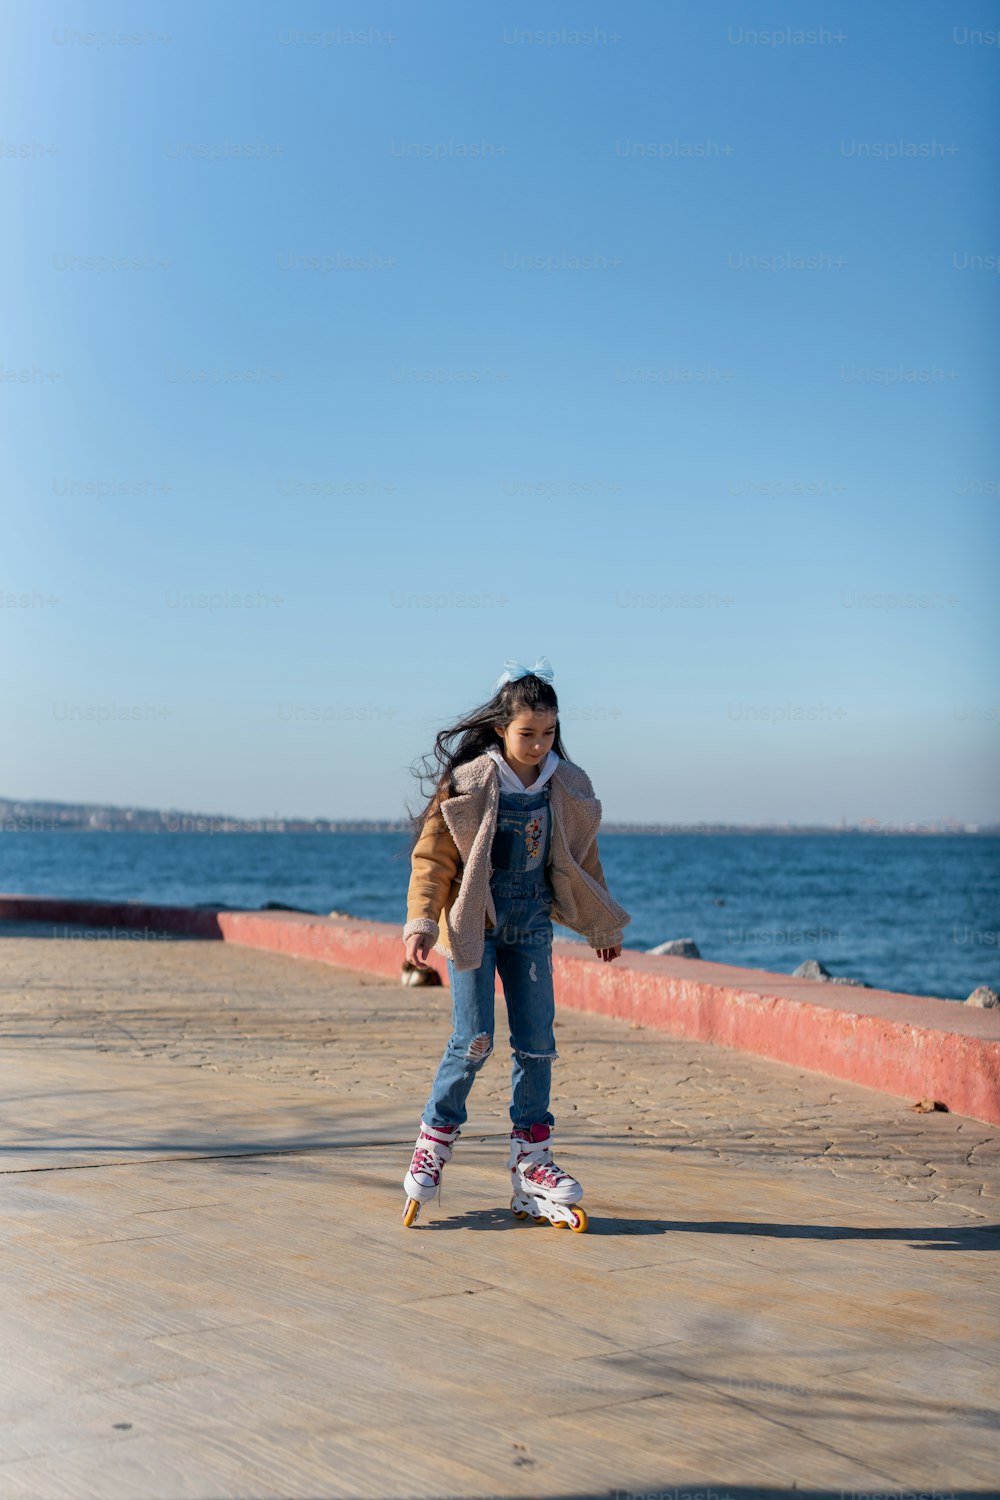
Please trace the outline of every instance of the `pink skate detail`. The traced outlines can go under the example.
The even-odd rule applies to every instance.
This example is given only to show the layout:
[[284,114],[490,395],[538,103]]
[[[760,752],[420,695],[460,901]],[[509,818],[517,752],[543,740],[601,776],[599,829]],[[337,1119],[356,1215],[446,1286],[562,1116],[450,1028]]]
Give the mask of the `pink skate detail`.
[[436,1195],[440,1201],[443,1166],[452,1157],[454,1145],[460,1133],[459,1129],[445,1130],[428,1126],[422,1121],[408,1171],[404,1180],[404,1187],[407,1193],[423,1202]]
[[410,1171],[413,1176],[426,1175],[430,1178],[433,1185],[437,1185],[440,1177],[440,1170],[437,1159],[429,1149],[418,1147],[415,1151],[411,1162]]
[[570,1180],[570,1175],[561,1169],[560,1170],[554,1162],[550,1164],[540,1163],[523,1171],[524,1178],[531,1181],[544,1188],[556,1188],[562,1181]]
[[556,1194],[559,1202],[563,1197],[569,1202],[572,1193],[579,1197],[581,1190],[575,1179],[554,1162],[550,1144],[552,1136],[551,1126],[536,1124],[529,1128],[514,1128],[511,1133],[512,1141],[511,1174],[516,1192],[519,1180],[525,1189],[530,1185],[543,1194]]
[[552,1151],[553,1130],[547,1124],[536,1124],[530,1127],[514,1127],[511,1132],[510,1172],[513,1192],[511,1206],[517,1218],[529,1213],[535,1219],[544,1218],[553,1223],[567,1223],[574,1228],[586,1228],[586,1219],[582,1208],[575,1217],[570,1205],[577,1204],[583,1195],[582,1185],[554,1162]]

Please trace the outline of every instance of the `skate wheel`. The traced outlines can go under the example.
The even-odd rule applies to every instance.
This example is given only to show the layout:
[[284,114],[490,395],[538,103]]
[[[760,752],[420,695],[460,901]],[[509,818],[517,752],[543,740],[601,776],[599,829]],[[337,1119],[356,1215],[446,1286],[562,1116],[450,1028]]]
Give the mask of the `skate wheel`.
[[575,1232],[586,1232],[588,1225],[588,1217],[586,1211],[581,1207],[570,1209],[574,1221],[568,1226]]
[[411,1227],[416,1221],[421,1206],[419,1201],[410,1197],[405,1205],[403,1215],[403,1223],[404,1227]]
[[510,1206],[512,1214],[516,1219],[523,1220],[528,1217],[527,1212],[516,1207],[516,1199],[512,1198]]

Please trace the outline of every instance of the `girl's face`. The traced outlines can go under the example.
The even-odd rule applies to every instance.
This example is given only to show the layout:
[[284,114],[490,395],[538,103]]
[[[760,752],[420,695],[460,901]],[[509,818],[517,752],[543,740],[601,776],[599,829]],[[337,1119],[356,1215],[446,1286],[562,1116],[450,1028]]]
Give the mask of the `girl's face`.
[[554,742],[558,714],[552,709],[522,710],[504,729],[498,727],[496,731],[503,743],[505,757],[515,768],[519,765],[537,765],[544,759]]

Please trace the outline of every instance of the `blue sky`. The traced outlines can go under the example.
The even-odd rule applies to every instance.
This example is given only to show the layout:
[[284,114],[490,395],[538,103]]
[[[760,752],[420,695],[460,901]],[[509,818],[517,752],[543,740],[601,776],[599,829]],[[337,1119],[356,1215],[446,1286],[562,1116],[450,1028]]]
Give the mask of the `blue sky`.
[[643,4],[573,9],[455,5],[126,5],[7,6],[2,23],[2,288],[2,688],[7,717],[0,795],[172,807],[249,816],[397,816],[412,786],[408,768],[442,726],[485,698],[506,657],[552,659],[568,752],[590,771],[609,818],[673,821],[999,820],[997,351],[996,66],[988,5],[778,6]]

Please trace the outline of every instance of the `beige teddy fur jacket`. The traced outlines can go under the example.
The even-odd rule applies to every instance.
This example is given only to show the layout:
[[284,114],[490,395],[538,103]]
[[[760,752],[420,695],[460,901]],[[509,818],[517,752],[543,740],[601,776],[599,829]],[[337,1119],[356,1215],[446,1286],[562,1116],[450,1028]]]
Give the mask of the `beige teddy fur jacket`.
[[[492,757],[485,753],[457,767],[452,774],[453,795],[437,794],[412,854],[404,939],[418,932],[432,937],[435,949],[452,959],[457,970],[477,969],[483,960],[485,928],[496,924],[496,911],[490,887],[492,845],[496,826],[500,790],[498,769]],[[607,888],[595,841],[603,810],[585,771],[573,763],[562,759],[550,779],[551,841],[547,868],[553,892],[551,919],[583,935],[594,949],[619,947],[623,929],[632,916],[614,901]]]

